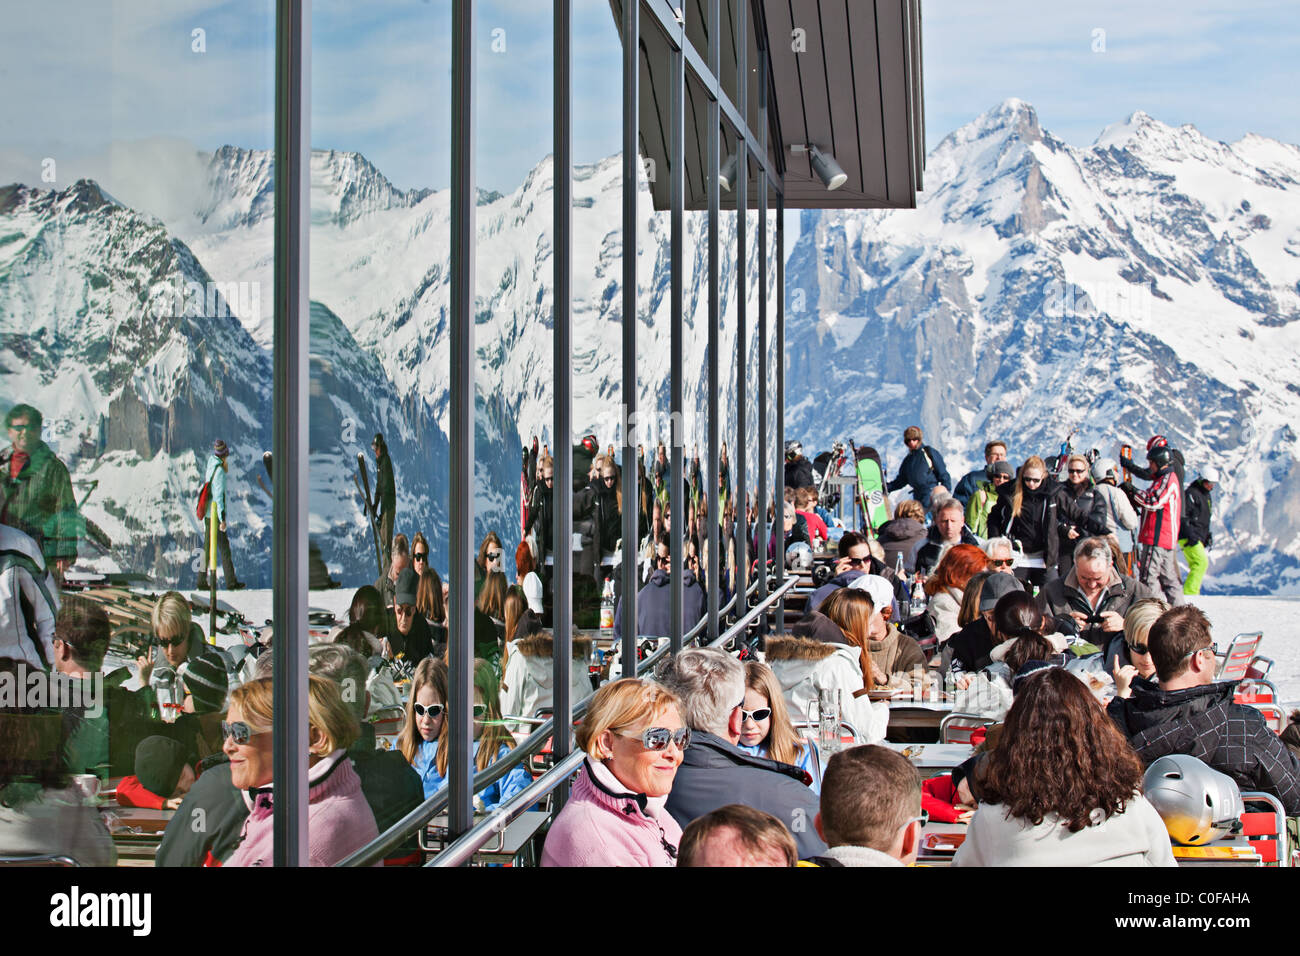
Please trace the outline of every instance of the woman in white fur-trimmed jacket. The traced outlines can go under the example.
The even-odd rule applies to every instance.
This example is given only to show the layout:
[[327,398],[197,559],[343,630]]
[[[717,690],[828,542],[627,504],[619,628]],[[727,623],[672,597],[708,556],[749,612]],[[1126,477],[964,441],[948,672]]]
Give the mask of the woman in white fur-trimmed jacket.
[[870,619],[874,609],[867,592],[845,588],[834,592],[803,627],[795,625],[802,634],[769,638],[766,643],[765,660],[775,675],[795,720],[809,718],[809,706],[823,690],[839,691],[842,719],[853,725],[861,743],[878,743],[885,738],[889,717],[888,705],[883,702],[872,703],[866,692],[881,682],[873,671],[868,645]]

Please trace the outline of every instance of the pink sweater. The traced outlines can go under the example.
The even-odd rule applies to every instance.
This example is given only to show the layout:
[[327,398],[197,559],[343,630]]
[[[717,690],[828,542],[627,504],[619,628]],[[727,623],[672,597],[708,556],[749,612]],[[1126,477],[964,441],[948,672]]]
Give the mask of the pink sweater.
[[541,865],[547,867],[676,866],[676,849],[682,834],[680,826],[663,808],[667,798],[648,798],[643,794],[632,794],[605,765],[587,759],[577,778],[570,799],[557,817],[546,838]]
[[[378,836],[377,826],[372,812],[362,793],[359,779],[344,750],[338,749],[309,769],[308,865],[316,867],[333,865]],[[225,863],[225,867],[270,866],[273,858],[272,795],[270,788],[263,788],[251,797],[247,791],[243,795],[250,808],[239,846]]]

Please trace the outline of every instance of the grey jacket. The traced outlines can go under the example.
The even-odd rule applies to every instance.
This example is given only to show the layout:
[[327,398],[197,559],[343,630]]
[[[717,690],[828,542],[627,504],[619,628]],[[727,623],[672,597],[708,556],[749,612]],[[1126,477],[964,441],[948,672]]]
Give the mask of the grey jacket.
[[795,766],[747,754],[725,740],[707,732],[693,731],[690,745],[678,770],[665,808],[683,828],[693,820],[728,804],[739,803],[767,812],[783,822],[794,836],[801,859],[824,853],[827,847],[816,833],[814,819],[819,810],[818,797],[804,781],[806,773]]

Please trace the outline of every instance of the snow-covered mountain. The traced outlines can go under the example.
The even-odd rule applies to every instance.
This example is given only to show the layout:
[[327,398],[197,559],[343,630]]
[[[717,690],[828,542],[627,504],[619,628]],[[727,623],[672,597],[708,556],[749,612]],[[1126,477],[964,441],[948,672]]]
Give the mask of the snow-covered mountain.
[[1105,130],[1090,148],[1072,148],[1043,129],[1030,105],[1010,99],[948,136],[927,158],[925,190],[916,211],[807,211],[787,268],[787,434],[817,449],[842,436],[878,446],[896,470],[904,425],[918,422],[947,457],[954,479],[981,460],[982,443],[995,436],[1009,441],[1013,458],[1052,453],[1073,430],[1075,447],[1097,447],[1113,457],[1124,440],[1141,450],[1148,436],[1162,432],[1184,451],[1191,472],[1213,462],[1225,477],[1215,494],[1214,547],[1208,588],[1300,592],[1300,467],[1294,423],[1300,408],[1300,148],[1252,135],[1230,145],[1209,140],[1191,126],[1171,128],[1140,112]]
[[223,437],[231,447],[228,520],[242,548],[237,571],[255,581],[269,578],[270,513],[254,476],[272,436],[267,402],[271,362],[233,315],[196,257],[158,222],[118,204],[96,184],[84,179],[61,191],[14,186],[0,188],[0,331],[6,346],[0,365],[0,392],[6,405],[22,401],[43,410],[46,439],[68,462],[79,496],[90,494],[85,510],[115,544],[110,558],[84,547],[81,556],[97,566],[155,573],[160,579],[191,584],[203,543],[193,509],[201,470],[214,437]]
[[[74,440],[89,427],[95,437],[125,427],[106,408],[181,420],[164,443],[137,438],[115,486],[100,485],[85,509],[122,547],[90,564],[151,570],[162,580],[186,584],[200,543],[192,516],[187,522],[205,450],[218,433],[236,446],[231,475],[232,540],[240,573],[255,585],[269,580],[269,498],[258,482],[260,452],[271,444],[272,163],[267,153],[224,146],[205,159],[201,188],[190,175],[183,196],[167,194],[157,208],[165,223],[111,201],[94,183],[79,183],[126,224],[115,228],[132,236],[119,252],[137,272],[102,263],[116,218],[86,221],[76,256],[57,248],[42,274],[8,268],[14,258],[31,259],[66,229],[63,192],[16,187],[6,192],[0,218],[0,325],[24,363],[0,371],[0,395],[44,408],[56,450],[87,452],[75,474],[100,474],[123,439]],[[311,535],[335,575],[352,585],[373,577],[373,545],[352,479],[356,457],[377,429],[388,438],[399,491],[397,530],[427,532],[437,566],[444,567],[447,485],[449,204],[447,191],[398,191],[359,154],[318,150],[312,155]],[[552,164],[548,156],[512,194],[478,193],[476,367],[476,534],[496,529],[507,543],[517,540],[519,449],[535,433],[551,444]],[[574,170],[574,418],[576,435],[594,431],[604,444],[617,440],[621,386],[621,180],[618,156]],[[212,377],[208,394],[227,411],[198,422],[168,409],[176,390],[109,387],[92,392],[66,386],[96,372],[95,357],[127,372],[145,366],[147,357],[118,347],[126,330],[149,325],[157,309],[190,317],[192,351],[211,338],[241,357],[238,391]],[[668,216],[652,214],[645,183],[639,240],[640,438],[649,444],[666,435],[668,395]],[[686,228],[686,430],[688,443],[705,442],[707,277],[705,217],[692,214]],[[30,386],[44,338],[33,316],[88,315],[83,354],[44,365],[45,393]],[[723,284],[722,393],[734,396],[735,281]],[[178,262],[142,271],[137,251],[147,240],[172,248]],[[735,216],[725,213],[720,225],[723,275],[734,274]],[[159,452],[179,449],[166,477],[171,510],[157,509]],[[735,399],[723,405],[724,437],[735,431]],[[750,296],[756,296],[757,265],[751,249]],[[141,566],[138,549],[167,552]],[[139,527],[138,511],[157,519]]]

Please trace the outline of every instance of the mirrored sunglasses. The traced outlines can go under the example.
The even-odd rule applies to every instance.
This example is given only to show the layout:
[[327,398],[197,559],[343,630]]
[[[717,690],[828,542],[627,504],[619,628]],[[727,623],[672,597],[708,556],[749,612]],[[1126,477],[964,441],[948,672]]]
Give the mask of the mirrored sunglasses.
[[659,727],[649,727],[639,734],[615,731],[620,736],[636,739],[640,739],[644,748],[650,751],[662,751],[666,749],[671,741],[680,751],[684,751],[689,745],[691,737],[690,729],[684,727],[674,731]]
[[222,721],[220,726],[223,741],[231,737],[237,745],[246,745],[252,737],[259,735],[267,731],[254,731],[246,722],[240,721],[230,722]]

